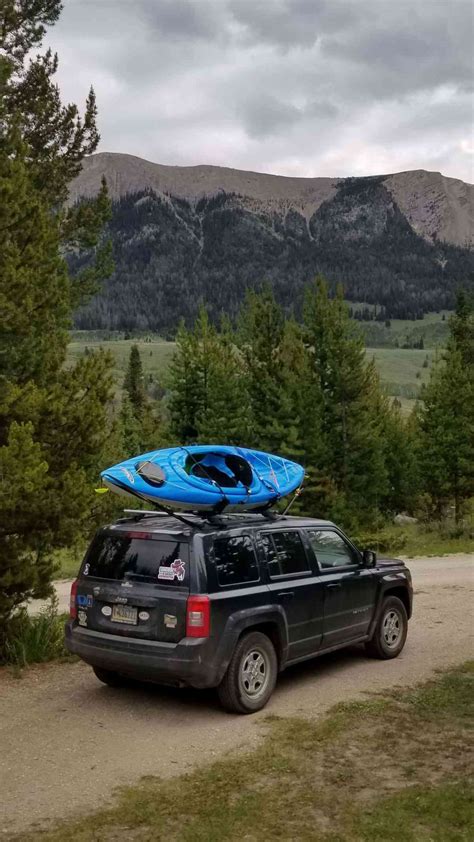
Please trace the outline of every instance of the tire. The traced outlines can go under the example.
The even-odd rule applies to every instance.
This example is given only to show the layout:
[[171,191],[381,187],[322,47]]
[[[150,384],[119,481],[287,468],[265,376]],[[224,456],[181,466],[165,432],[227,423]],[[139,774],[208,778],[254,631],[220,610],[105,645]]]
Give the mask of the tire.
[[380,613],[373,636],[366,644],[366,649],[369,655],[381,659],[391,659],[397,657],[403,649],[406,641],[408,626],[407,612],[403,603],[398,597],[390,596],[383,601]]
[[241,638],[237,644],[225,675],[217,690],[221,704],[227,711],[243,714],[253,713],[261,709],[265,706],[273,692],[276,682],[278,671],[278,662],[274,646],[270,640],[265,634],[258,632],[250,632]]
[[92,668],[95,675],[100,681],[110,687],[123,687],[127,685],[128,681],[125,677],[116,672],[102,668],[93,666]]

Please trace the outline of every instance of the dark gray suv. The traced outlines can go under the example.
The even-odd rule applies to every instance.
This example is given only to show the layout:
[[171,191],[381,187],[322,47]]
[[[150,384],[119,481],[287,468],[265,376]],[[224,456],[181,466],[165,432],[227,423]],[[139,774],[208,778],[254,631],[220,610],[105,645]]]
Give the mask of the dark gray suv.
[[249,713],[263,708],[273,691],[279,672],[291,664],[356,643],[364,643],[370,654],[386,659],[396,657],[404,647],[412,604],[411,573],[401,560],[377,559],[372,551],[360,552],[335,524],[328,521],[293,517],[223,516],[205,521],[191,514],[182,519],[150,513],[136,513],[100,530],[92,541],[71,590],[70,618],[66,625],[66,647],[92,666],[98,679],[114,687],[130,678],[198,688],[217,687],[222,704],[230,711]]

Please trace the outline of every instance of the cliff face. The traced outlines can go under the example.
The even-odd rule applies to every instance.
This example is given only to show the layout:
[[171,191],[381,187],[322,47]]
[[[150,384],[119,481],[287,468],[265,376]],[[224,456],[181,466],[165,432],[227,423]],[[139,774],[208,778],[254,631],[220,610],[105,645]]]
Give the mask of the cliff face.
[[81,327],[137,328],[161,330],[174,326],[180,316],[192,320],[199,302],[205,302],[216,317],[222,311],[235,314],[247,289],[269,281],[282,304],[299,312],[305,285],[320,271],[333,281],[343,283],[349,300],[379,304],[388,316],[410,318],[427,311],[452,306],[457,285],[471,285],[474,271],[473,242],[473,187],[438,174],[421,171],[354,179],[292,178],[208,166],[186,167],[161,166],[128,155],[104,153],[87,158],[81,173],[71,186],[70,201],[94,195],[104,174],[115,206],[108,233],[114,245],[116,271],[98,296],[76,317]]

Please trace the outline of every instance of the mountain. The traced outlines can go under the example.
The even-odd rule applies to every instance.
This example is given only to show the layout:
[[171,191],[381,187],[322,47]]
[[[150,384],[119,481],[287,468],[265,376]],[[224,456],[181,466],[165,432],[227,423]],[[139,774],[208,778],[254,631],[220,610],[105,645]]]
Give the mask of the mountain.
[[[286,308],[300,312],[305,285],[320,271],[332,282],[341,282],[350,301],[379,305],[380,317],[418,318],[426,311],[452,307],[457,286],[472,286],[474,274],[474,186],[424,170],[361,178],[293,178],[211,166],[175,167],[156,164],[128,155],[103,152],[86,159],[81,173],[70,186],[71,203],[95,195],[105,174],[113,204],[113,215],[106,233],[113,241],[116,271],[96,297],[76,315],[77,327],[168,330],[174,328],[181,316],[191,321],[200,303],[205,302],[216,317],[223,311],[235,316],[247,288],[269,282]],[[73,268],[84,264],[88,255],[70,257]]]

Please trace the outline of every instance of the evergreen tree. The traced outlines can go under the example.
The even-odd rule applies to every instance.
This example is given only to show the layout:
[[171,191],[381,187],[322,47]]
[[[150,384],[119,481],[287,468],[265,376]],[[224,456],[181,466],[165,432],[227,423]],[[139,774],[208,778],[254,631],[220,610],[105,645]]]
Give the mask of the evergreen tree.
[[242,362],[236,345],[234,336],[229,322],[224,319],[220,333],[212,331],[213,343],[212,364],[209,365],[206,381],[206,398],[202,408],[197,417],[198,441],[211,442],[240,445],[245,445],[248,438],[249,408]]
[[[314,501],[321,513],[327,513],[349,524],[361,513],[369,514],[376,511],[387,488],[387,472],[385,468],[379,410],[381,398],[378,377],[373,363],[366,363],[362,336],[350,320],[341,290],[331,300],[326,282],[320,277],[307,293],[304,312],[305,339],[313,383],[320,401],[318,426],[308,446],[308,459],[319,475],[320,496]],[[309,392],[310,400],[306,406],[306,418],[310,419],[314,409],[314,395]]]
[[198,417],[202,409],[199,343],[196,332],[188,331],[182,323],[178,330],[176,338],[176,349],[170,364],[169,377],[170,398],[169,403],[170,427],[170,435],[182,444],[195,442],[198,434]]
[[450,318],[450,336],[448,342],[448,347],[459,351],[462,357],[463,363],[469,366],[474,365],[474,295],[464,289],[460,289],[457,295],[455,314]]
[[450,323],[450,335],[444,360],[432,368],[430,381],[423,389],[421,395],[423,402],[418,411],[419,437],[419,455],[423,487],[430,497],[435,515],[440,518],[444,515],[449,504],[454,503],[456,524],[461,522],[465,503],[474,493],[474,309],[472,300],[464,293],[460,293],[456,312]]
[[171,435],[180,443],[191,443],[196,441],[234,444],[241,444],[246,440],[248,421],[248,407],[241,358],[236,347],[230,324],[225,320],[220,333],[211,325],[206,311],[201,309],[193,331],[188,331],[182,325],[177,336],[177,346],[170,370],[170,423]]
[[380,430],[383,444],[384,461],[388,479],[386,493],[380,497],[380,507],[384,512],[392,514],[406,510],[413,511],[416,505],[419,491],[419,475],[416,442],[416,430],[413,413],[406,419],[402,415],[400,402],[392,401],[390,405],[385,397],[379,411],[379,415],[381,426]]
[[131,349],[130,353],[128,366],[125,377],[124,384],[124,389],[127,394],[134,413],[137,419],[141,419],[147,399],[145,390],[143,368],[140,354],[138,346],[134,344]]
[[119,416],[121,435],[121,454],[120,459],[135,456],[143,452],[141,445],[141,425],[134,411],[134,409],[129,397],[125,394],[123,397]]
[[123,453],[129,456],[156,449],[164,443],[161,417],[157,405],[153,406],[146,392],[143,368],[139,349],[137,345],[133,345],[131,349],[128,366],[124,381],[124,394],[120,414],[120,419],[122,434]]
[[97,250],[98,261],[74,281],[69,276],[63,255],[66,248],[94,247],[109,210],[105,187],[97,200],[76,208],[61,210],[70,178],[78,172],[83,156],[94,150],[98,141],[93,93],[89,97],[83,119],[75,106],[62,107],[54,77],[58,60],[49,53],[26,63],[28,51],[39,46],[46,27],[57,19],[61,6],[59,0],[4,0],[0,12],[0,497],[0,636],[13,609],[32,594],[46,594],[52,573],[51,549],[69,544],[89,526],[94,482],[110,430],[106,406],[112,389],[110,356],[100,353],[88,355],[72,368],[64,368],[72,307],[91,291],[106,263],[106,250]]
[[[286,322],[283,311],[276,302],[271,290],[267,287],[260,293],[249,291],[239,322],[239,340],[245,365],[250,414],[249,440],[252,446],[291,457],[301,453],[299,437],[300,429],[299,405],[300,387],[305,364],[304,350],[298,326],[293,322]],[[303,370],[295,371],[296,366],[302,366]]]

